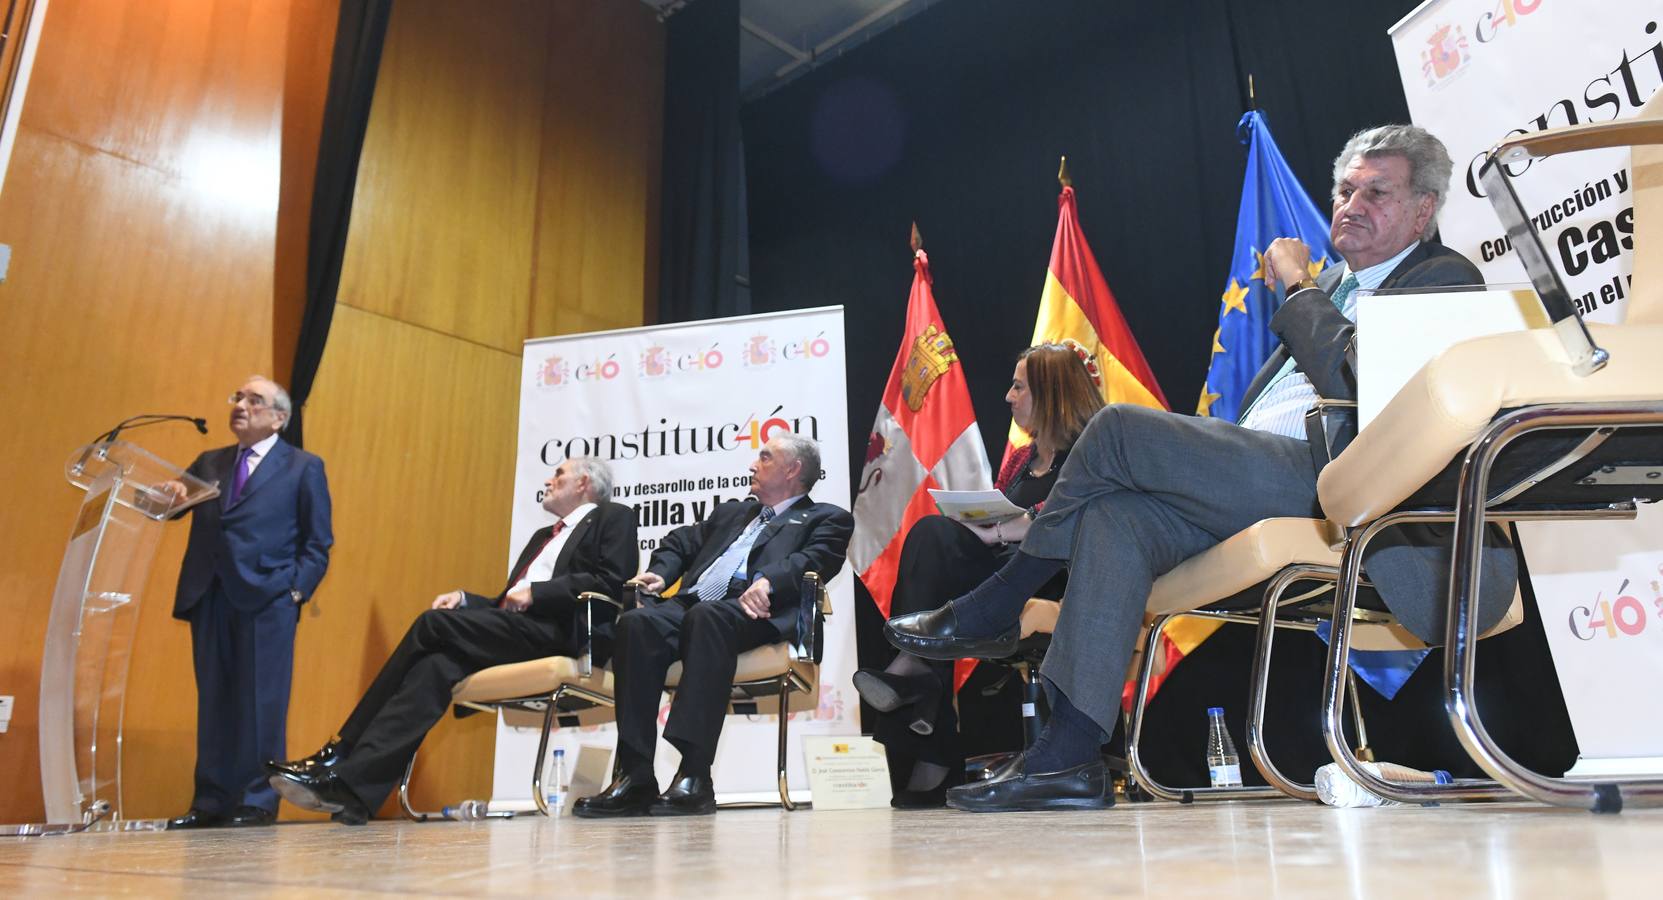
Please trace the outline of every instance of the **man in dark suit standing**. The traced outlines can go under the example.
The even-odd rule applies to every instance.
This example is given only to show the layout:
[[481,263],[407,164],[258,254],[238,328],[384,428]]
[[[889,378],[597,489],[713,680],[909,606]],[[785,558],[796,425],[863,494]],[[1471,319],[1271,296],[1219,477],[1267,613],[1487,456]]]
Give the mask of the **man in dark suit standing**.
[[[812,570],[828,581],[842,567],[853,526],[852,516],[843,508],[810,500],[806,494],[821,476],[819,450],[811,440],[789,433],[775,433],[751,467],[751,494],[760,502],[733,501],[719,505],[705,521],[676,529],[655,549],[647,570],[633,581],[651,595],[680,579],[678,594],[625,612],[617,621],[616,680],[618,737],[615,780],[602,793],[577,800],[573,813],[583,817],[709,814],[715,812],[715,796],[710,774],[740,652],[797,636],[802,575]],[[670,787],[659,795],[653,770],[657,712],[668,669],[679,658],[684,666],[664,735],[681,754],[681,764]]]
[[[220,485],[220,498],[193,507],[189,540],[179,579],[173,616],[190,622],[198,706],[195,788],[190,811],[169,821],[169,828],[270,825],[274,821],[278,797],[265,781],[262,760],[284,754],[286,721],[292,676],[294,641],[300,606],[309,599],[324,576],[332,543],[331,504],[322,459],[279,440],[292,411],[287,393],[271,380],[255,375],[231,396],[230,428],[238,443],[201,454],[187,470],[191,475]],[[182,483],[167,486],[179,497],[185,492]]]
[[[997,778],[948,790],[948,805],[972,811],[1106,807],[1114,801],[1099,750],[1119,716],[1121,688],[1154,578],[1264,518],[1320,516],[1316,474],[1324,457],[1308,439],[1305,414],[1318,399],[1355,400],[1355,378],[1347,360],[1355,333],[1355,301],[1358,290],[1481,284],[1482,278],[1471,262],[1433,240],[1436,216],[1448,189],[1453,165],[1441,141],[1417,126],[1389,125],[1358,132],[1335,159],[1331,240],[1345,263],[1311,278],[1309,250],[1298,240],[1281,238],[1266,248],[1263,261],[1267,283],[1284,285],[1287,297],[1270,324],[1282,343],[1254,380],[1239,424],[1117,404],[1098,412],[1063,465],[1043,512],[1027,526],[1020,550],[1005,568],[968,594],[939,609],[889,620],[886,636],[899,648],[930,659],[1004,655],[1015,650],[1021,607],[1033,590],[1066,565],[1070,575],[1061,615],[1041,672],[1053,715],[1018,767]],[[1448,584],[1449,547],[1401,531],[1394,539],[1383,534],[1363,560],[1370,579],[1405,627],[1431,644],[1442,640],[1442,588]],[[1478,618],[1486,628],[1503,615],[1513,592],[1516,568],[1511,548],[1500,543],[1487,549]]]
[[[363,825],[392,790],[429,730],[449,708],[453,687],[467,676],[491,666],[558,655],[577,656],[590,641],[577,595],[593,591],[618,599],[639,561],[634,510],[609,501],[613,486],[611,470],[599,459],[577,458],[564,460],[546,482],[541,506],[558,519],[533,533],[520,555],[502,592],[491,598],[458,590],[440,594],[412,625],[333,740],[310,758],[268,765],[272,787],[299,807],[334,813],[338,822]],[[596,637],[611,637],[613,608],[596,610]]]

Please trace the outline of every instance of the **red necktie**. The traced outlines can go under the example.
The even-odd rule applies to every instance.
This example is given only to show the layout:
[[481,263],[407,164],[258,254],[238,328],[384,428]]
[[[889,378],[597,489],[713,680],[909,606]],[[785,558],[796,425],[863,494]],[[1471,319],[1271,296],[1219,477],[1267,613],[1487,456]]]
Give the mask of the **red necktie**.
[[513,574],[508,583],[510,589],[524,577],[532,564],[539,558],[556,536],[562,532],[566,524],[563,519],[555,523],[549,535],[535,553],[526,558],[526,562]]

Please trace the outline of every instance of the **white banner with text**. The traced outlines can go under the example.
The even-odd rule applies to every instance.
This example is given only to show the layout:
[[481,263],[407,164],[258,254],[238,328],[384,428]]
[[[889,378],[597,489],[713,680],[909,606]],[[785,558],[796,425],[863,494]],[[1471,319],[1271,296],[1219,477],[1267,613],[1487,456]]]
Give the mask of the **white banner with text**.
[[[1477,178],[1484,153],[1505,137],[1570,125],[1633,117],[1663,83],[1663,0],[1429,0],[1391,30],[1411,118],[1446,143],[1456,164],[1450,196],[1439,221],[1442,240],[1478,264],[1491,284],[1528,281],[1521,264]],[[1663,669],[1663,512],[1650,504],[1634,522],[1520,524],[1535,595],[1581,753],[1571,775],[1663,774],[1663,695],[1636,687],[1657,683]],[[1591,322],[1620,323],[1629,311],[1634,221],[1629,152],[1626,148],[1572,153],[1513,165],[1509,170],[1516,190],[1578,307]]]
[[[554,467],[567,457],[592,456],[608,461],[614,474],[613,500],[636,509],[642,567],[657,544],[671,529],[703,520],[717,503],[748,496],[750,465],[772,433],[783,428],[813,439],[820,444],[824,474],[812,498],[849,508],[843,312],[840,306],[808,310],[532,340],[524,348],[510,561],[534,531],[553,519],[540,506],[542,484]],[[818,711],[793,714],[789,754],[792,791],[807,790],[800,745],[803,735],[858,735],[858,706],[851,685],[855,659],[852,575],[846,568],[830,584],[834,614],[827,618]],[[725,723],[713,776],[722,800],[777,797],[775,772],[777,721],[773,716],[732,716]],[[493,802],[511,807],[528,802],[539,730],[513,727],[499,719]],[[552,745],[574,761],[581,746],[614,746],[616,731],[609,724],[557,729]],[[656,760],[662,784],[677,765],[677,753],[661,739]],[[669,710],[666,702],[659,710],[660,729]]]

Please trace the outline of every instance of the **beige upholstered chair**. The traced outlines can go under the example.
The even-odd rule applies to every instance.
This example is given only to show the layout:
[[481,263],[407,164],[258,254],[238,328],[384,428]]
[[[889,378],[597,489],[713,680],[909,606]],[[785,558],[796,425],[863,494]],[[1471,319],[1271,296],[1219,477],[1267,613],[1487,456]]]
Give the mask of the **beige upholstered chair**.
[[[764,646],[739,654],[728,712],[737,715],[778,715],[778,741],[776,772],[780,806],[790,811],[804,805],[794,802],[789,796],[787,776],[788,725],[791,714],[817,710],[819,700],[819,671],[823,648],[820,627],[832,610],[829,591],[815,572],[807,572],[803,578],[798,639]],[[666,691],[673,694],[680,682],[683,664],[676,662],[666,674]]]
[[[1663,782],[1652,780],[1593,782],[1547,777],[1521,766],[1496,745],[1482,724],[1473,690],[1480,541],[1486,522],[1634,518],[1636,503],[1663,500],[1663,313],[1655,307],[1663,290],[1657,263],[1663,207],[1655,148],[1635,153],[1635,272],[1628,323],[1618,326],[1585,325],[1510,185],[1506,165],[1555,153],[1626,144],[1663,144],[1662,93],[1636,119],[1546,131],[1505,140],[1490,152],[1479,174],[1553,324],[1552,328],[1492,336],[1459,343],[1428,363],[1320,476],[1318,489],[1324,511],[1346,531],[1326,683],[1324,730],[1337,761],[1350,777],[1377,794],[1405,802],[1490,797],[1516,792],[1544,802],[1607,811],[1663,799]],[[1463,747],[1496,782],[1444,785],[1395,784],[1361,769],[1335,740],[1339,725],[1336,698],[1352,640],[1349,622],[1365,547],[1381,529],[1404,522],[1454,522],[1455,564],[1450,586],[1445,663],[1445,705]]]
[[[550,816],[543,779],[550,735],[556,723],[566,728],[612,720],[612,671],[594,666],[590,651],[579,657],[554,656],[482,669],[453,686],[452,700],[460,715],[463,709],[486,712],[503,711],[510,724],[529,724],[536,719],[541,719],[541,736],[532,774],[532,794],[539,814]],[[440,813],[416,811],[411,805],[409,792],[416,759],[413,754],[398,787],[400,805],[407,817],[422,822],[439,817]],[[622,603],[601,593],[585,592],[578,596],[584,608],[587,633],[592,634],[597,606],[607,606],[621,611]],[[492,817],[510,817],[513,813],[499,812]]]
[[[1128,740],[1128,760],[1139,785],[1157,798],[1185,802],[1220,799],[1256,799],[1286,796],[1315,801],[1315,787],[1286,778],[1269,758],[1263,726],[1275,629],[1313,631],[1333,614],[1333,591],[1339,575],[1341,533],[1322,519],[1274,518],[1259,522],[1167,572],[1155,582],[1145,611],[1153,617],[1137,675],[1137,685]],[[1165,786],[1151,776],[1139,749],[1151,678],[1158,652],[1161,629],[1169,619],[1191,616],[1259,626],[1246,728],[1250,758],[1271,787],[1185,788]],[[1370,650],[1405,650],[1425,648],[1377,602],[1353,610],[1351,618],[1355,648]],[[1358,745],[1353,752],[1367,759],[1367,732],[1356,702],[1354,679],[1348,678]],[[1513,607],[1484,637],[1500,633],[1523,621],[1522,605],[1516,596]]]

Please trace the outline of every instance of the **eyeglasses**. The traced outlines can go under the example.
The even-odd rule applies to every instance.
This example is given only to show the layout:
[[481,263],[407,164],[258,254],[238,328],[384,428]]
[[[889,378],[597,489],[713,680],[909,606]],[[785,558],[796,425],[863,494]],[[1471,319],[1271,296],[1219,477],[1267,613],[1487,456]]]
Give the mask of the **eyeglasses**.
[[241,403],[246,403],[250,410],[259,410],[270,406],[270,401],[261,395],[252,393],[235,392],[227,398],[228,405],[235,406]]

